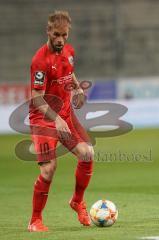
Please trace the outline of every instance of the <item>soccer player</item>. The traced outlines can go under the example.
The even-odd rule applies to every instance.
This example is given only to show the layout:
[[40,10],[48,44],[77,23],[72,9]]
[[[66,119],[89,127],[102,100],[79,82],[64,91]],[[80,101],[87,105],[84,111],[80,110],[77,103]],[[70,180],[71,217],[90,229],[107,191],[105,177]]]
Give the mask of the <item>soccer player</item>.
[[[70,27],[71,29],[71,19],[67,11],[56,11],[50,15],[48,19],[47,31],[48,39],[47,43],[40,48],[33,57],[31,67],[31,90],[32,98],[30,106],[30,122],[32,138],[37,156],[37,160],[40,170],[40,174],[35,182],[32,203],[32,215],[27,229],[32,232],[39,232],[48,231],[48,227],[43,224],[42,212],[46,204],[51,183],[55,172],[57,160],[56,159],[55,151],[58,140],[70,151],[77,157],[77,166],[75,174],[76,179],[74,192],[69,202],[70,206],[77,214],[79,222],[86,226],[90,226],[90,218],[87,212],[86,205],[84,199],[84,193],[89,183],[92,174],[93,160],[93,149],[89,137],[84,129],[75,116],[71,102],[71,95],[73,91],[76,97],[75,108],[81,108],[84,103],[85,98],[83,90],[81,89],[74,72],[74,49],[70,44],[66,43],[68,38]],[[70,86],[74,86],[71,92]]]

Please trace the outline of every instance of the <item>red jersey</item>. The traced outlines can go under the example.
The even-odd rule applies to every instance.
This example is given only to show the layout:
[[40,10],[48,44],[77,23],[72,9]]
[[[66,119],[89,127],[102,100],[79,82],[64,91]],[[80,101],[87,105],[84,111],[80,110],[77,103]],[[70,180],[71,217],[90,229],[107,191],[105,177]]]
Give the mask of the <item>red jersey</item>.
[[[71,101],[70,103],[71,97],[71,92],[68,87],[72,82],[72,74],[74,70],[74,50],[71,45],[65,44],[61,53],[51,52],[47,44],[46,44],[37,51],[32,60],[31,69],[31,90],[35,89],[36,90],[44,90],[45,92],[44,98],[48,103],[54,111],[56,111],[63,119],[70,115]],[[42,113],[37,109],[36,109],[31,100],[30,109],[30,120],[41,119],[44,117]]]

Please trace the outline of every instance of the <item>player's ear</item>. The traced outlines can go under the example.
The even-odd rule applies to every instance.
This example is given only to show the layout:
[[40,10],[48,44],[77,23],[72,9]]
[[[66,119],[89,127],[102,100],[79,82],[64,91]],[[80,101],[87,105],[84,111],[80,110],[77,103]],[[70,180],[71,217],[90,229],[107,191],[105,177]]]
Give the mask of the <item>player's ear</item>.
[[48,25],[46,27],[46,33],[49,34],[52,28],[52,27],[48,22]]

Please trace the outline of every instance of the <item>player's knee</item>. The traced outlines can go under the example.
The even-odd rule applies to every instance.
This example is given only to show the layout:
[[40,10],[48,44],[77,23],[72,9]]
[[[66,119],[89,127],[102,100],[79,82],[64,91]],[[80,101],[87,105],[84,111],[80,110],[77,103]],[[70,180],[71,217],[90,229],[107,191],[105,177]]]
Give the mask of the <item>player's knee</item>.
[[42,166],[41,167],[41,172],[44,178],[50,181],[50,179],[51,181],[53,177],[56,169],[57,167],[57,162],[56,161],[52,161]]
[[84,161],[92,161],[94,158],[94,150],[92,146],[86,145],[82,147],[81,146],[79,153],[79,158]]
[[43,175],[45,175],[45,179],[50,180],[52,180],[54,173],[56,169],[55,165],[54,167],[52,166],[48,168],[43,171]]
[[89,155],[91,160],[93,161],[94,157],[94,150],[92,146],[88,146],[88,155]]
[[92,155],[92,160],[94,160],[94,156],[95,152],[94,154],[94,148],[92,146],[88,146],[90,147],[91,157]]

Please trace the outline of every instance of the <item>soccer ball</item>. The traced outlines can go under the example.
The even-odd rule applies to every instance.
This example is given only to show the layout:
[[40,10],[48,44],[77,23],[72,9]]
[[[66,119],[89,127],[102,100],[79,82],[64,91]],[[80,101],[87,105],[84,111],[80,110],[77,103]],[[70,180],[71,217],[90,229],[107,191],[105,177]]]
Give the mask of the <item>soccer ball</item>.
[[114,203],[108,200],[98,200],[97,202],[93,204],[90,210],[90,216],[92,221],[96,226],[103,227],[108,227],[113,225],[117,219],[118,215],[118,211]]

